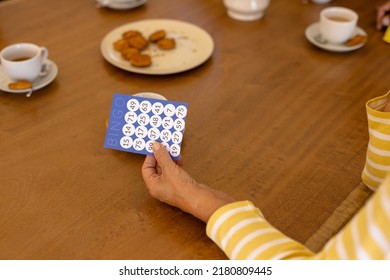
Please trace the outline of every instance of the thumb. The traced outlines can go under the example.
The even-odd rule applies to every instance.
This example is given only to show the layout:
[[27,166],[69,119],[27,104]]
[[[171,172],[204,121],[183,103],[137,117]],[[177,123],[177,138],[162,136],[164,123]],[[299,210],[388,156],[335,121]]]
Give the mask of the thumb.
[[153,145],[153,149],[154,155],[158,163],[162,170],[167,169],[165,168],[170,168],[175,165],[175,164],[172,159],[168,152],[163,145],[157,142],[154,142]]

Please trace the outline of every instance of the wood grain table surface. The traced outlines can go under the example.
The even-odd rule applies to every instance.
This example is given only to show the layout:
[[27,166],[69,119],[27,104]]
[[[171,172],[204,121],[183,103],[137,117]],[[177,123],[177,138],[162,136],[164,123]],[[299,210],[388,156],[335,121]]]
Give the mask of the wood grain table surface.
[[[270,222],[289,236],[301,242],[310,238],[348,195],[360,184],[368,137],[364,103],[372,97],[384,94],[389,90],[390,46],[382,41],[383,32],[375,30],[375,7],[382,1],[336,0],[326,5],[292,1],[272,0],[262,19],[248,22],[234,20],[228,16],[222,0],[149,0],[145,5],[129,10],[98,9],[94,0],[10,0],[0,2],[0,48],[19,42],[31,42],[49,48],[49,58],[57,64],[59,72],[54,82],[28,96],[0,91],[0,259],[227,259],[221,250],[206,236],[204,223],[151,197],[146,190],[140,171],[145,156],[103,148],[106,130],[105,121],[109,114],[113,93],[133,94],[146,91],[158,93],[173,101],[187,102],[189,106],[182,151],[185,169],[198,181],[231,194],[240,200],[248,199],[259,207]],[[117,68],[104,59],[100,50],[100,44],[105,35],[120,25],[147,19],[175,19],[196,25],[210,34],[215,43],[212,56],[203,64],[191,70],[169,75],[148,75],[134,73]],[[352,8],[359,13],[359,26],[367,32],[368,40],[365,46],[355,51],[339,53],[323,50],[311,44],[305,37],[305,28],[318,20],[320,10],[330,4]]]

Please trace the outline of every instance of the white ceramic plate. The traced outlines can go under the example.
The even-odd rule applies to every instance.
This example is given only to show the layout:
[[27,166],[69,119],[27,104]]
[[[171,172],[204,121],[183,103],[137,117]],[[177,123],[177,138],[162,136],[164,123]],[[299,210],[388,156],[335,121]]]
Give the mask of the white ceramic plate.
[[114,1],[110,2],[103,0],[96,0],[98,5],[102,7],[108,7],[108,8],[121,10],[130,9],[140,6],[146,3],[147,1],[148,0],[143,0],[123,1]]
[[[49,60],[47,60],[47,64],[48,72],[45,76],[39,77],[33,82],[33,88],[32,86],[33,91],[35,91],[44,87],[49,84],[54,80],[57,75],[58,71],[58,67],[57,66],[53,61]],[[4,71],[3,67],[0,64],[0,90],[7,92],[14,93],[26,93],[30,91],[30,89],[16,90],[12,90],[8,88],[9,83],[10,83],[14,81],[10,78],[8,76]]]
[[[366,43],[362,43],[354,46],[348,46],[344,44],[340,44],[328,43],[330,42],[323,43],[321,42],[317,39],[320,33],[319,28],[319,23],[317,22],[308,26],[305,31],[305,35],[308,40],[313,44],[318,47],[325,50],[333,52],[347,52],[355,50],[360,48],[364,46],[365,44]],[[367,36],[367,34],[362,28],[358,27],[357,27],[352,37],[358,35],[362,35]]]
[[[101,43],[101,51],[103,56],[107,61],[115,66],[127,71],[144,74],[157,75],[179,73],[196,67],[205,62],[211,55],[214,49],[214,43],[212,38],[206,31],[195,25],[182,21],[166,19],[154,19],[152,20],[145,20],[133,22],[120,26],[108,33],[103,39]],[[159,29],[164,29],[167,33],[167,37],[174,38],[176,42],[176,47],[171,50],[161,50],[151,43],[147,49],[143,53],[151,55],[152,59],[152,65],[148,67],[134,67],[127,61],[122,58],[120,53],[113,48],[113,43],[121,38],[122,33],[129,30],[138,30],[146,37]]]

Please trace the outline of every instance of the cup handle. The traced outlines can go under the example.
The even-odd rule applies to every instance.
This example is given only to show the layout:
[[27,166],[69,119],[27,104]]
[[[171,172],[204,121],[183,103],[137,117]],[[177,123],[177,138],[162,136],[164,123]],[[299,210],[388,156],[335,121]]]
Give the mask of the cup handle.
[[41,47],[42,62],[42,66],[41,71],[39,75],[40,77],[45,76],[49,73],[50,69],[49,68],[50,66],[48,62],[47,63],[48,55],[49,53],[47,48],[45,47]]
[[47,75],[50,71],[50,65],[48,61],[44,61],[42,64],[41,72],[40,72],[39,76],[42,77]]
[[42,61],[43,61],[47,60],[48,56],[49,53],[47,48],[45,47],[40,47],[41,49]]

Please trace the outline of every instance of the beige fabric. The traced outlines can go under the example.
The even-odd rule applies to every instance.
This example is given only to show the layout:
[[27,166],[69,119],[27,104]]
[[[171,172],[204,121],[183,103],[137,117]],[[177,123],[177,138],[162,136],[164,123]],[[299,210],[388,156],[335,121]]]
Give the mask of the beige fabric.
[[317,253],[325,244],[329,239],[335,235],[338,231],[342,229],[347,222],[356,214],[373,192],[365,185],[361,182],[358,187],[353,190],[346,198],[335,210],[333,213],[325,222],[305,243],[308,248]]

